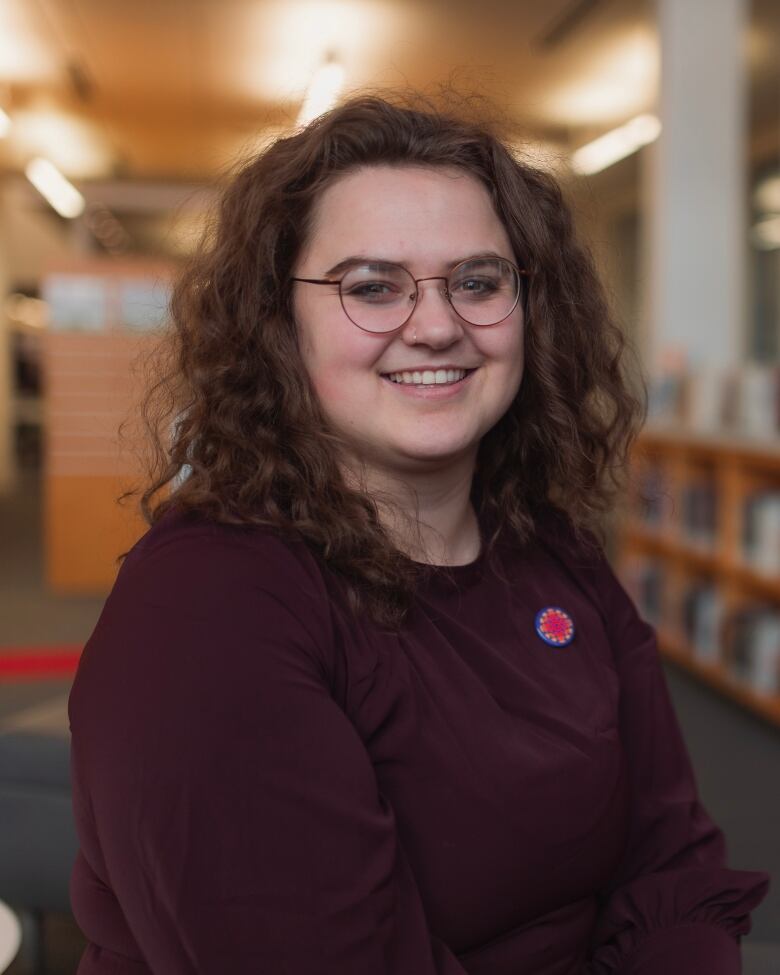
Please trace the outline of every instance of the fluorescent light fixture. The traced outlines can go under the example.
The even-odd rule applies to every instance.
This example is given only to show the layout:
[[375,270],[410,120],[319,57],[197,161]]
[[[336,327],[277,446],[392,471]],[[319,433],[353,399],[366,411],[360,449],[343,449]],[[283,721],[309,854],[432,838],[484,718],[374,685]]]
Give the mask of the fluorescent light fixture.
[[769,217],[760,221],[754,225],[751,232],[751,236],[753,243],[758,249],[765,250],[772,250],[780,248],[780,213]]
[[0,138],[5,137],[9,132],[11,125],[11,120],[7,113],[0,108]]
[[769,176],[763,179],[756,188],[754,195],[754,203],[757,208],[765,212],[774,213],[780,213],[780,173]]
[[573,170],[580,175],[588,175],[596,173],[637,151],[641,147],[654,141],[661,132],[661,124],[657,117],[643,113],[628,122],[580,148],[573,153],[571,162]]
[[50,161],[37,157],[30,161],[26,167],[25,172],[28,179],[56,211],[62,216],[68,218],[75,218],[83,212],[85,205],[85,200],[75,187],[70,183]]
[[[0,83],[11,83],[40,85],[58,80],[60,70],[61,40],[55,32],[50,33],[44,29],[45,22],[42,14],[35,4],[26,3],[21,0],[0,0]],[[43,40],[48,35],[49,40]]]
[[82,180],[103,178],[110,172],[113,155],[103,136],[93,124],[83,119],[42,105],[29,109],[18,108],[13,111],[13,138],[17,157],[25,160],[40,157],[50,160],[61,172],[69,174],[69,178]]
[[296,122],[297,127],[302,127],[315,118],[325,112],[334,105],[343,84],[345,74],[343,66],[336,59],[329,58],[316,71],[307,90],[302,107]]
[[[409,38],[420,32],[420,20],[425,14],[411,8],[425,4],[400,3],[396,0],[265,0],[261,3],[242,3],[231,5],[231,15],[226,20],[224,38],[230,49],[230,56],[219,67],[224,82],[255,101],[272,104],[299,104],[326,52],[334,52],[356,82],[369,82],[382,73],[393,53],[408,47]],[[619,118],[629,117],[642,109],[632,107],[620,114]]]

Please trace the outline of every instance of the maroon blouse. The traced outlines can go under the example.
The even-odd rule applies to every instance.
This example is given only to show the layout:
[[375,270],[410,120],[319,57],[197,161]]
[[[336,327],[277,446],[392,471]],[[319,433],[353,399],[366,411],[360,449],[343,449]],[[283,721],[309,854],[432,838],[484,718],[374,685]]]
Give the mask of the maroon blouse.
[[[740,937],[751,931],[750,913],[768,893],[768,873],[728,868],[723,835],[703,807],[661,666],[654,630],[640,615],[605,559],[578,546],[565,519],[545,515],[531,545],[502,540],[493,556],[450,570],[428,568],[406,628],[396,636],[348,612],[335,582],[301,543],[285,541],[267,530],[214,524],[196,515],[170,514],[147,532],[127,557],[81,660],[69,700],[73,801],[80,846],[70,882],[73,914],[89,942],[77,975],[647,975],[738,975]],[[562,645],[546,642],[536,630],[537,614],[548,606],[563,610],[575,625],[573,639]]]

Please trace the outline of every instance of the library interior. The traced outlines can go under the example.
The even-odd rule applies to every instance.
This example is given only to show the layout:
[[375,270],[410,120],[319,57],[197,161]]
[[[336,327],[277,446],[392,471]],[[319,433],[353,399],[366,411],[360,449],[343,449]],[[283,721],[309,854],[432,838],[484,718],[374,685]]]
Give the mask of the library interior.
[[744,975],[780,974],[780,199],[780,4],[775,0],[466,0],[229,0],[0,0],[0,973],[75,973],[87,941],[72,914],[69,885],[78,843],[71,807],[68,698],[80,658],[117,576],[119,556],[149,529],[136,506],[116,501],[141,475],[139,453],[119,429],[134,419],[145,376],[136,363],[166,327],[172,284],[204,234],[220,187],[239,162],[299,129],[351,93],[411,88],[434,97],[439,85],[487,97],[500,111],[518,158],[556,176],[605,286],[614,315],[641,365],[648,389],[648,417],[632,449],[626,492],[607,523],[609,560],[644,619],[651,624],[705,806],[726,835],[730,863],[739,869],[769,871],[774,881],[742,945]]

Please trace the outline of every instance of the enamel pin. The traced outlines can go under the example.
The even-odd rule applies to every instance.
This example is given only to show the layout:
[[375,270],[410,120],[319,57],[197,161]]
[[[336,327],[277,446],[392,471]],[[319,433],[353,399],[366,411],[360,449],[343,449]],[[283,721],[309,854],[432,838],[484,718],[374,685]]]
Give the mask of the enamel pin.
[[560,647],[568,645],[574,637],[574,624],[571,616],[561,608],[554,606],[548,606],[538,612],[535,619],[535,626],[537,634],[547,643],[552,646]]

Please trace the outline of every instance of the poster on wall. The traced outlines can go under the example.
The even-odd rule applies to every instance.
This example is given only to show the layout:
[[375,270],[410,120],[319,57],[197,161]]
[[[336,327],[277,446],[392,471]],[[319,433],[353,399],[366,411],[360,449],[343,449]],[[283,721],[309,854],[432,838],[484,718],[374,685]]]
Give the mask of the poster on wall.
[[42,289],[42,296],[49,306],[50,312],[50,330],[57,331],[102,332],[108,328],[108,290],[109,282],[104,276],[85,274],[55,274],[46,276]]

